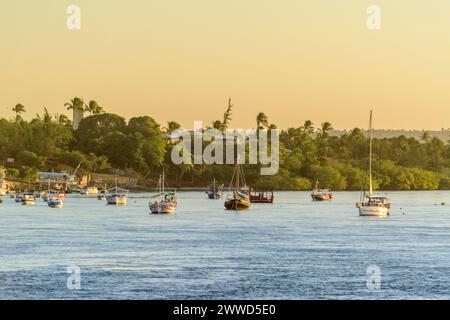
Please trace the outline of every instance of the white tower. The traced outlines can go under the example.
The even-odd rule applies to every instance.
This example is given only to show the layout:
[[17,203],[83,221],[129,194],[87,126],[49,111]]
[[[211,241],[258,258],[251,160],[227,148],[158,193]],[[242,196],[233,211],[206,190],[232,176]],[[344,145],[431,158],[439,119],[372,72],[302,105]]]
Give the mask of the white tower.
[[73,108],[73,129],[76,130],[78,129],[80,121],[83,119],[83,110],[82,110],[78,108]]

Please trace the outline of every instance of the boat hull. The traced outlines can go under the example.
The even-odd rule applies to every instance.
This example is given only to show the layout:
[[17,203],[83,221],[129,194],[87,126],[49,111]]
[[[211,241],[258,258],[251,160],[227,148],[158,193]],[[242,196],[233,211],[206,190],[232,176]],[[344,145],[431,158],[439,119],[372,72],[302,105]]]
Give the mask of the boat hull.
[[223,196],[222,195],[221,193],[217,193],[209,192],[208,194],[208,198],[211,199],[219,199]]
[[110,205],[126,205],[127,201],[127,198],[123,196],[109,196],[107,199],[107,204]]
[[62,208],[63,206],[63,202],[60,200],[51,200],[48,202],[48,206],[51,208]]
[[149,207],[151,214],[175,214],[176,210],[176,204],[172,203],[156,202],[154,202],[149,204]]
[[311,196],[313,201],[330,201],[332,200],[332,196],[331,195],[317,194],[312,194]]
[[226,200],[224,204],[226,210],[240,211],[249,209],[250,205],[250,201],[244,199],[240,199],[235,198],[227,200]]
[[359,215],[362,216],[387,216],[391,213],[390,212],[389,208],[383,207],[376,207],[366,206],[362,206],[360,207],[359,208]]
[[35,200],[22,200],[22,205],[29,206],[35,205]]

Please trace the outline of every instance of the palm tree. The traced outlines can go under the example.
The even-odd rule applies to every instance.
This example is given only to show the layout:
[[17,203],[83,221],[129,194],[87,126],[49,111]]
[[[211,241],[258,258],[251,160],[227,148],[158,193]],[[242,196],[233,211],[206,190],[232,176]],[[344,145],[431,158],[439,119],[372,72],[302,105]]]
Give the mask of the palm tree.
[[257,129],[263,129],[265,127],[269,127],[268,120],[268,118],[266,114],[262,112],[260,112],[257,116],[256,120],[257,124]]
[[104,111],[102,107],[94,100],[92,100],[88,102],[90,103],[84,105],[84,111],[91,113],[89,114],[92,115],[97,115],[103,113],[104,113]]
[[212,128],[219,130],[222,130],[222,122],[219,120],[215,120],[212,124]]
[[76,97],[69,102],[71,103],[65,103],[65,105],[63,106],[67,107],[67,110],[72,110],[77,109],[81,111],[85,111],[85,104],[83,100],[83,99]]
[[167,127],[165,129],[166,133],[171,133],[181,128],[181,125],[178,123],[174,121],[170,121],[167,123]]
[[325,123],[322,123],[321,128],[320,130],[323,137],[327,137],[328,135],[328,131],[330,131],[334,129],[331,124],[332,123],[327,122],[323,122]]
[[232,114],[232,108],[233,106],[231,102],[231,98],[229,98],[229,101],[228,106],[225,112],[224,113],[223,119],[221,127],[222,132],[225,132],[227,128],[228,130],[229,124],[232,120],[231,116]]
[[15,116],[16,121],[21,117],[20,114],[25,112],[26,111],[24,106],[23,105],[19,103],[20,104],[16,104],[16,106],[12,108],[12,111],[15,112],[16,115]]
[[303,123],[305,124],[301,127],[302,131],[308,135],[310,135],[314,133],[314,125],[312,121],[311,120],[307,120]]

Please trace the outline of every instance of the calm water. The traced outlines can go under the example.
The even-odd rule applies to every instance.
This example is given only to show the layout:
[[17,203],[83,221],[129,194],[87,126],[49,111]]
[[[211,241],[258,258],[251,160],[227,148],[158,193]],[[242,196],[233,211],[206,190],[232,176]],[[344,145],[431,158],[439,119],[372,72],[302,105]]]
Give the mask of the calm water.
[[[8,197],[0,207],[0,299],[66,299],[70,298],[91,299],[321,299],[402,299],[417,298],[450,299],[450,207],[435,204],[450,201],[450,192],[401,192],[388,194],[394,205],[392,215],[387,218],[359,217],[354,204],[359,197],[359,193],[335,193],[336,200],[330,203],[314,203],[309,200],[309,193],[297,192],[281,192],[276,194],[276,203],[272,205],[254,204],[248,212],[235,214],[223,210],[223,200],[207,200],[204,193],[179,193],[179,207],[175,216],[156,216],[148,214],[147,194],[133,194],[126,207],[111,207],[98,200],[70,194],[63,209],[50,209],[39,199],[35,207],[26,207],[16,204]],[[66,285],[67,277],[66,268],[73,265],[81,267],[81,290],[69,290]],[[381,290],[367,289],[367,269],[371,264],[381,268]]]

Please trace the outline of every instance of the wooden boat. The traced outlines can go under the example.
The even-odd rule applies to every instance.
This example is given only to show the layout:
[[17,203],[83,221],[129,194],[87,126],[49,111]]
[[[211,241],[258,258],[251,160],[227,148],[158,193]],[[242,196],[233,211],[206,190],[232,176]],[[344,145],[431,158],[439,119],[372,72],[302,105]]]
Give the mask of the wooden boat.
[[214,177],[213,184],[212,184],[209,186],[207,192],[206,190],[206,195],[207,193],[209,199],[220,199],[223,195],[223,185],[220,186],[216,184],[216,181]]
[[236,165],[231,183],[232,186],[234,179],[234,189],[232,194],[228,196],[224,204],[226,210],[232,210],[236,211],[245,210],[249,208],[251,204],[248,193],[242,192],[240,185],[240,180],[242,179],[245,185],[245,179],[243,173],[241,178],[241,168],[239,164]]
[[356,203],[356,206],[359,210],[359,216],[389,216],[390,212],[391,205],[389,201],[386,197],[374,195],[373,191],[372,170],[372,155],[373,133],[372,123],[373,119],[373,115],[371,110],[370,114],[369,135],[369,190],[367,194],[364,188],[363,189],[360,201]]
[[161,177],[160,175],[159,182],[159,194],[152,197],[149,202],[149,209],[152,214],[173,214],[176,212],[177,202],[176,191],[172,192],[165,192],[165,176],[164,171]]
[[109,189],[108,192],[106,199],[108,205],[125,205],[127,202],[129,190],[120,188],[118,186],[117,176],[116,178],[116,183],[115,188]]
[[333,198],[333,194],[330,189],[320,189],[319,186],[319,181],[316,181],[316,184],[314,189],[311,194],[312,200],[315,201],[331,201]]
[[250,188],[250,202],[253,203],[273,203],[274,199],[274,193],[272,189],[268,190],[264,189],[256,189],[252,188],[251,190]]
[[34,195],[34,193],[24,193],[21,201],[23,205],[28,205],[26,206],[34,205],[36,201],[36,199]]

